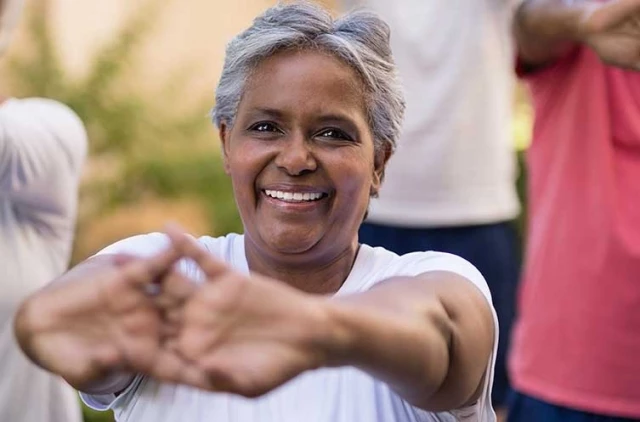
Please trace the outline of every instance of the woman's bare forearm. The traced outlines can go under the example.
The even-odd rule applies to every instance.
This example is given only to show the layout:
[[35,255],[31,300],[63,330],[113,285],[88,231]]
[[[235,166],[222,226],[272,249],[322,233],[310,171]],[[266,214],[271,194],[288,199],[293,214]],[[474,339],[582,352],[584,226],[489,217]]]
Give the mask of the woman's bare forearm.
[[442,272],[433,272],[422,276],[390,279],[367,292],[330,301],[331,339],[328,343],[327,362],[329,366],[353,365],[386,382],[401,396],[414,405],[430,411],[450,410],[474,401],[477,397],[493,344],[493,321],[487,301],[471,283],[454,274]]

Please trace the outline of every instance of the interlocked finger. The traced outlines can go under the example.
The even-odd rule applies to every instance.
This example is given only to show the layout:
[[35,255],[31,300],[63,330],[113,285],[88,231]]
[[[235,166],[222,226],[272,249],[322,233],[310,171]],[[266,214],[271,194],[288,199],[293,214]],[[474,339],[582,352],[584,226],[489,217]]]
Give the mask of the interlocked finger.
[[154,302],[158,307],[167,311],[177,307],[181,307],[184,303],[194,292],[198,288],[194,281],[187,277],[179,271],[175,267],[171,269],[163,275],[159,283],[159,292],[154,298]]
[[175,263],[181,258],[180,252],[174,247],[171,244],[168,248],[150,257],[132,261],[122,266],[122,274],[127,283],[135,285],[146,289],[151,283],[155,283],[165,273],[170,270]]
[[182,326],[184,313],[181,307],[179,307],[171,310],[167,311],[163,314],[163,323],[161,327],[161,336],[163,344],[172,339],[176,339],[180,333]]
[[229,267],[224,263],[216,258],[199,244],[196,240],[172,227],[167,227],[166,234],[171,240],[173,247],[186,257],[192,258],[205,274],[208,279],[218,276],[228,271]]
[[177,384],[183,384],[202,389],[212,389],[207,376],[197,367],[181,358],[179,354],[173,352],[169,349],[164,348],[158,351],[153,363],[148,370],[148,374],[154,378],[165,382]]

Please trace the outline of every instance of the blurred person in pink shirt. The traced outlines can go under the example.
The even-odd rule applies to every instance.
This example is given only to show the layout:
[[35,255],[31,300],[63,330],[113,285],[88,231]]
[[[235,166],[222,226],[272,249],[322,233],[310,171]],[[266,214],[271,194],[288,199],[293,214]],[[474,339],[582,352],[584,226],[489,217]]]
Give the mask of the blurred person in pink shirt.
[[640,0],[594,1],[529,0],[522,4],[517,14],[515,27],[520,59],[519,71],[529,85],[535,109],[533,141],[528,153],[530,218],[524,273],[510,359],[510,376],[516,392],[511,403],[509,420],[514,422],[545,421],[621,421],[640,420],[640,72]]
[[[86,135],[83,124],[69,108],[55,101],[41,98],[0,98],[0,422],[81,422],[81,415],[77,393],[60,378],[43,371],[23,356],[14,339],[12,321],[19,303],[27,296],[66,270],[70,256],[75,225],[79,176],[86,152]],[[22,8],[22,0],[0,0],[0,52],[6,49]]]

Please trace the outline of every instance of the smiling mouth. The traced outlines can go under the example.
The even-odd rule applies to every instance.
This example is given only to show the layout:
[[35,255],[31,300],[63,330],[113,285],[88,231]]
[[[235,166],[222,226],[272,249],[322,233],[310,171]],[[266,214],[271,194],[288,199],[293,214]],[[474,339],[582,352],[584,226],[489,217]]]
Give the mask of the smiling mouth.
[[298,203],[313,202],[318,201],[328,196],[326,193],[320,192],[296,192],[273,190],[263,190],[263,193],[267,196],[284,202],[293,203]]

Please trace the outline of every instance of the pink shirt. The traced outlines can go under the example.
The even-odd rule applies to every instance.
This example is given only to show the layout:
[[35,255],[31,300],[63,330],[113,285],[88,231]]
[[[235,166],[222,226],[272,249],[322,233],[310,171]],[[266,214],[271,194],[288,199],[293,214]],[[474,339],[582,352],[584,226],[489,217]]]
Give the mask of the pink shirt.
[[524,277],[519,299],[519,319],[515,327],[510,365],[513,384],[520,391],[549,402],[591,412],[640,418],[640,74],[604,66],[592,51],[581,47],[551,66],[528,76],[536,113],[533,141],[528,153],[530,218]]

